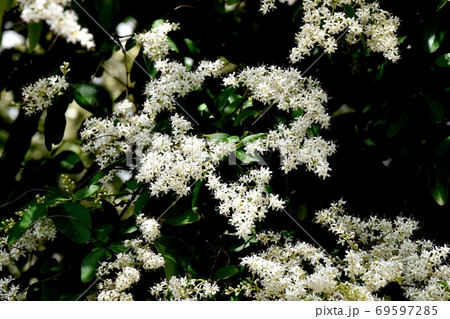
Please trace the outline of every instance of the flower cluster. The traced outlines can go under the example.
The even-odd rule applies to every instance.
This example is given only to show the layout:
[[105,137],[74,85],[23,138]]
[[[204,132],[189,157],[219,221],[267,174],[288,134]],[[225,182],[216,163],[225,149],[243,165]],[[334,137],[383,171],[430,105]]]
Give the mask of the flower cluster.
[[71,2],[71,0],[17,0],[22,10],[21,17],[26,23],[35,23],[44,20],[49,26],[52,31],[60,35],[66,39],[68,43],[79,43],[88,50],[92,49],[95,45],[92,34],[88,30],[87,28],[82,28],[78,23],[78,17],[74,11],[66,8]]
[[251,235],[256,221],[262,221],[267,213],[269,208],[275,210],[283,209],[284,201],[279,199],[279,195],[269,194],[266,189],[271,177],[271,173],[269,169],[263,166],[259,169],[249,170],[247,174],[241,176],[237,182],[229,183],[223,183],[217,176],[212,174],[208,176],[207,186],[212,190],[215,198],[219,200],[219,213],[225,216],[229,217],[229,221],[237,230],[236,235],[242,238],[246,238]]
[[17,296],[19,292],[20,287],[13,284],[12,283],[15,279],[11,276],[7,276],[9,277],[0,278],[0,300],[5,301],[10,301],[17,300]]
[[[399,25],[399,19],[381,8],[377,2],[370,2],[368,3],[364,0],[341,0],[337,1],[331,0],[304,0],[302,3],[303,17],[303,24],[296,36],[296,47],[292,49],[290,60],[294,63],[302,60],[305,56],[309,56],[316,45],[322,47],[327,54],[335,53],[338,45],[338,39],[346,32],[345,39],[347,43],[354,44],[360,41],[361,37],[365,37],[367,46],[371,51],[384,53],[385,58],[394,62],[399,59],[398,48],[399,43],[395,33]],[[264,13],[275,9],[275,0],[261,0],[261,11]],[[284,0],[280,0],[280,2],[287,2]]]
[[[27,254],[37,251],[45,241],[53,241],[56,237],[56,229],[53,223],[50,219],[43,219],[34,223],[21,237],[13,246],[7,246],[8,235],[0,237],[0,271],[3,267],[7,267],[11,266],[21,258],[27,256]],[[13,220],[7,229],[12,228]]]
[[184,65],[178,62],[166,60],[160,60],[155,63],[155,68],[161,72],[160,76],[156,79],[150,81],[146,86],[144,94],[149,97],[144,104],[144,112],[153,117],[164,110],[175,111],[177,103],[177,98],[184,97],[189,93],[201,87],[207,76],[218,76],[223,65],[223,61],[219,60],[214,62],[206,61],[201,61],[198,66],[194,71],[188,71]]
[[254,68],[247,68],[237,75],[231,74],[223,80],[226,85],[237,86],[241,84],[249,88],[253,98],[271,106],[276,104],[279,109],[286,111],[294,111],[301,110],[303,114],[295,118],[290,125],[280,124],[277,129],[269,131],[266,139],[259,139],[246,145],[247,153],[252,154],[256,151],[263,154],[269,150],[278,150],[282,158],[282,168],[286,173],[294,169],[301,163],[306,164],[308,170],[314,171],[318,175],[324,178],[328,176],[330,169],[326,158],[335,152],[335,146],[332,142],[323,140],[320,136],[308,137],[308,131],[315,125],[328,129],[330,118],[323,106],[327,101],[327,95],[320,86],[319,82],[311,78],[302,77],[301,72],[293,68],[285,69],[273,66],[267,67],[261,66]]
[[[0,238],[0,272],[4,267],[9,268],[14,268],[16,263],[22,258],[25,257],[42,249],[45,242],[56,240],[56,229],[53,223],[50,219],[44,219],[36,221],[12,246],[8,246],[8,231],[13,227],[16,222],[12,219],[7,220],[2,222],[0,232],[4,234]],[[11,275],[7,277],[0,278],[0,300],[17,300],[20,289],[19,285],[13,285],[14,279]],[[16,213],[20,216],[24,213],[23,212]]]
[[[154,252],[150,247],[156,238],[160,236],[159,225],[156,220],[141,215],[137,217],[136,222],[142,235],[142,239],[125,240],[125,244],[128,248],[125,253],[119,253],[114,261],[110,262],[103,262],[100,266],[97,272],[97,277],[103,279],[98,285],[99,292],[96,298],[100,301],[115,300],[133,300],[133,296],[125,290],[128,289],[140,279],[140,267],[146,271],[156,269],[164,266],[164,259],[161,255]],[[116,277],[114,280],[110,278],[103,278],[111,273],[112,271],[116,272]]]
[[153,119],[144,113],[136,114],[133,103],[127,100],[123,100],[116,105],[112,115],[108,118],[100,118],[92,117],[85,120],[83,129],[80,134],[83,141],[82,150],[86,152],[90,152],[95,155],[95,160],[102,168],[126,154],[130,154],[134,146],[139,145],[141,150],[152,142],[152,130],[155,124]]
[[63,75],[62,76],[58,75],[51,76],[47,78],[42,78],[22,89],[23,108],[28,116],[44,110],[51,106],[56,95],[60,94],[66,90],[69,85],[66,80],[66,76],[69,71],[69,65],[66,61],[60,68]]
[[136,42],[143,45],[143,53],[147,56],[153,61],[157,61],[162,59],[166,57],[169,52],[169,41],[166,35],[171,31],[177,30],[180,26],[178,24],[165,22],[160,24],[149,31],[145,33],[141,33],[135,36]]
[[150,288],[150,293],[162,300],[186,300],[194,301],[207,299],[213,297],[219,291],[219,287],[217,285],[206,280],[198,279],[193,279],[185,277],[177,277],[173,276],[168,280],[165,279],[161,282],[155,285]]
[[450,248],[446,246],[436,246],[430,241],[412,239],[412,233],[417,227],[417,222],[407,218],[399,217],[393,221],[375,217],[365,220],[346,214],[343,207],[345,202],[341,201],[318,213],[315,221],[327,227],[340,238],[338,242],[346,249],[342,258],[330,256],[323,250],[302,242],[293,243],[288,240],[283,244],[279,243],[271,245],[265,251],[242,259],[242,265],[246,266],[253,275],[253,279],[234,288],[229,289],[228,293],[243,293],[249,297],[260,300],[382,300],[388,298],[379,292],[390,283],[398,283],[406,298],[413,300],[450,300],[450,291],[447,287],[450,283],[450,268],[446,263],[450,253]]

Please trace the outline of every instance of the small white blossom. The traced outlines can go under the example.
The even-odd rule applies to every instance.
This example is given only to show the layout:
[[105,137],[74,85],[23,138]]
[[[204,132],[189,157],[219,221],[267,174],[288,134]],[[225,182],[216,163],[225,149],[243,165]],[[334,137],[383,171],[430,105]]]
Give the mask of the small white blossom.
[[18,0],[20,6],[22,10],[21,17],[26,23],[35,23],[44,20],[49,26],[52,31],[66,39],[68,43],[79,43],[88,50],[92,49],[95,45],[92,34],[89,33],[88,29],[81,27],[78,23],[78,17],[73,10],[64,8],[71,4],[71,0]]
[[23,106],[28,116],[44,110],[51,106],[56,95],[61,94],[68,88],[69,84],[66,80],[66,75],[70,70],[66,61],[60,68],[64,76],[56,75],[46,78],[42,78],[22,89],[22,94]]
[[198,300],[202,300],[213,297],[219,290],[217,284],[201,279],[193,279],[185,277],[178,277],[172,276],[168,282],[165,278],[162,282],[156,284],[150,288],[150,293],[162,300],[192,300],[190,301]]
[[10,301],[17,300],[17,298],[19,291],[20,287],[17,285],[12,284],[14,280],[13,276],[10,276],[6,277],[0,278],[0,301]]
[[170,47],[169,44],[169,40],[166,35],[171,31],[177,30],[179,27],[179,25],[175,23],[169,23],[165,22],[160,24],[149,31],[145,33],[137,34],[135,37],[136,42],[143,45],[144,54],[148,56],[151,60],[156,61],[160,60],[166,57],[169,52]]

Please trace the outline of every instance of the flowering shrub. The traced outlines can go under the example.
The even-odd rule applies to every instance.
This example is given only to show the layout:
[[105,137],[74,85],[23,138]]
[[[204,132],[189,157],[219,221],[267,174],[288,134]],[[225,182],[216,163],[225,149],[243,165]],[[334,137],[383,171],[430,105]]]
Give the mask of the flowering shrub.
[[[332,118],[358,112],[344,103],[330,116],[328,95],[319,79],[322,72],[312,67],[326,54],[331,61],[353,56],[354,69],[365,59],[384,57],[373,80],[379,81],[388,63],[400,63],[399,19],[377,2],[360,0],[322,1],[261,1],[255,13],[268,16],[280,12],[280,22],[288,11],[297,30],[292,36],[293,49],[282,53],[288,60],[279,64],[245,61],[206,52],[211,43],[189,38],[182,24],[171,20],[172,13],[190,8],[179,6],[146,26],[138,9],[123,13],[121,1],[82,3],[75,1],[6,1],[0,12],[7,22],[20,20],[28,26],[25,51],[18,46],[16,55],[6,50],[13,62],[28,58],[32,67],[47,59],[62,76],[47,70],[36,81],[24,80],[18,88],[5,85],[13,100],[7,107],[20,113],[10,121],[26,129],[19,140],[13,128],[2,153],[2,165],[8,166],[4,181],[14,183],[15,189],[3,192],[0,246],[0,298],[6,300],[247,300],[382,300],[400,298],[415,300],[449,300],[448,246],[412,238],[419,225],[413,218],[361,218],[345,213],[343,201],[322,196],[319,206],[332,208],[318,210],[312,224],[307,204],[297,205],[302,185],[289,185],[287,177],[317,176],[311,184],[298,179],[295,184],[322,185],[333,176],[332,157],[339,153],[340,144],[334,139]],[[199,0],[197,6],[213,13],[233,27],[245,22],[254,4],[250,1],[213,1],[213,8]],[[446,206],[449,178],[445,166],[433,163],[428,170],[428,188],[436,206]],[[419,92],[430,108],[433,125],[443,124],[446,114],[436,96]],[[382,122],[391,138],[403,129],[410,112],[409,105],[397,119]],[[448,156],[448,137],[437,145],[436,158]],[[317,224],[327,227],[337,238],[317,232]],[[46,148],[38,155],[36,143],[29,149],[31,136]],[[436,30],[431,44],[436,52],[444,36],[436,40]],[[38,161],[43,177],[37,180],[33,163]],[[17,70],[11,67],[7,75],[14,80]],[[368,136],[363,143],[368,146],[377,144]],[[373,116],[369,105],[360,112]],[[443,58],[436,59],[437,66],[444,66]],[[392,159],[381,161],[387,168]],[[22,146],[12,152],[14,142]],[[119,27],[130,29],[123,35]],[[73,55],[62,54],[68,50],[75,51]],[[218,46],[227,51],[226,42]],[[305,169],[309,175],[298,175]]]

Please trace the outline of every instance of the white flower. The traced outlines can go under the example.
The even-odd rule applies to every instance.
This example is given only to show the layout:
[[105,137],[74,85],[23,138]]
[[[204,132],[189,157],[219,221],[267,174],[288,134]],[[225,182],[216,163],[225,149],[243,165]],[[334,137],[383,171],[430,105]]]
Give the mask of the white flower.
[[[436,246],[429,241],[411,239],[413,230],[417,229],[417,222],[407,218],[399,217],[392,221],[375,217],[364,220],[345,214],[343,207],[345,202],[341,201],[317,213],[316,222],[326,226],[331,231],[340,237],[339,243],[346,249],[342,260],[332,258],[322,250],[301,242],[293,244],[287,240],[283,245],[276,239],[265,251],[242,258],[242,263],[254,276],[251,282],[227,289],[228,293],[244,292],[246,296],[259,300],[378,300],[384,297],[377,294],[389,283],[397,283],[403,291],[406,298],[413,300],[450,300],[450,291],[448,287],[450,280],[450,268],[446,263],[450,255],[450,248],[446,246]],[[267,233],[256,236],[265,244],[269,243]]]
[[125,290],[132,286],[135,283],[139,281],[140,276],[140,272],[136,269],[132,267],[126,267],[120,272],[119,272],[115,281],[115,285],[116,289],[120,292]]
[[166,57],[169,51],[169,40],[166,35],[171,31],[177,30],[180,26],[178,24],[165,22],[160,24],[149,31],[145,33],[137,34],[135,37],[136,42],[142,44],[144,49],[144,54],[148,56],[151,60],[156,61],[160,60]]
[[0,278],[0,301],[10,301],[17,300],[17,296],[19,292],[20,287],[13,284],[12,283],[15,279],[11,276],[6,277]]
[[193,279],[185,277],[178,277],[172,276],[168,282],[165,278],[162,282],[156,284],[150,288],[150,293],[155,296],[160,298],[160,300],[200,300],[212,297],[220,290],[217,284],[201,279]]
[[49,26],[51,30],[65,38],[70,43],[80,43],[81,45],[89,50],[95,46],[92,34],[90,34],[86,28],[82,28],[78,23],[78,18],[74,11],[69,9],[64,9],[70,4],[71,0],[18,0],[20,6],[22,10],[21,17],[26,23],[35,23],[44,20]]
[[30,116],[51,106],[56,95],[61,94],[68,88],[69,84],[66,80],[66,75],[70,70],[66,61],[60,68],[64,76],[56,75],[46,78],[42,78],[22,89],[23,108],[25,109],[26,115]]
[[143,214],[142,214],[137,217],[136,222],[139,227],[140,230],[144,239],[149,243],[153,242],[156,238],[160,236],[160,232],[159,230],[160,226],[156,220],[152,218],[145,218]]

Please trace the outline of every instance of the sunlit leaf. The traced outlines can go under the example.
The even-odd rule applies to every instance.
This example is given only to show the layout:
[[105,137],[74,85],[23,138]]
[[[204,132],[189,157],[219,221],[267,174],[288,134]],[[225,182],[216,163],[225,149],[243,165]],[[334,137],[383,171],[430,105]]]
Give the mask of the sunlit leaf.
[[441,10],[448,1],[449,0],[440,0],[440,1],[436,10],[437,11]]
[[38,220],[42,219],[47,216],[48,212],[49,203],[34,203],[28,208],[24,212],[22,217],[20,221],[14,225],[8,233],[8,239],[7,241],[8,245],[12,245],[17,242],[23,234],[28,228],[32,226],[32,224]]
[[43,24],[43,20],[39,22],[35,23],[29,23],[27,24],[28,36],[28,53],[32,53],[39,42],[41,36]]
[[191,224],[200,220],[200,216],[191,209],[178,208],[168,213],[166,218],[165,219],[166,222],[171,225],[176,226],[180,226],[184,225]]
[[84,283],[90,282],[95,276],[95,275],[100,263],[103,259],[105,255],[105,249],[100,249],[102,250],[96,250],[91,252],[87,255],[86,255],[82,261],[81,266],[81,281]]
[[217,270],[214,275],[214,280],[227,279],[239,273],[239,269],[236,266],[232,265],[227,265]]
[[426,34],[426,36],[424,40],[425,42],[425,48],[428,54],[429,53],[434,53],[440,46],[443,40],[445,35],[445,31],[441,30],[439,31],[435,31],[428,34]]
[[70,84],[69,90],[77,104],[81,107],[85,109],[95,115],[100,116],[108,115],[112,109],[112,101],[111,97],[106,89],[97,85],[92,84],[78,83]]
[[429,175],[428,184],[430,192],[433,198],[438,205],[443,206],[447,202],[448,196],[449,176],[447,170],[442,167],[433,166],[429,171]]
[[89,185],[88,187],[82,188],[77,191],[76,192],[74,195],[74,201],[76,201],[87,198],[92,196],[98,192],[99,188],[97,185]]
[[450,67],[450,53],[446,53],[437,58],[435,62],[437,66],[442,67]]

